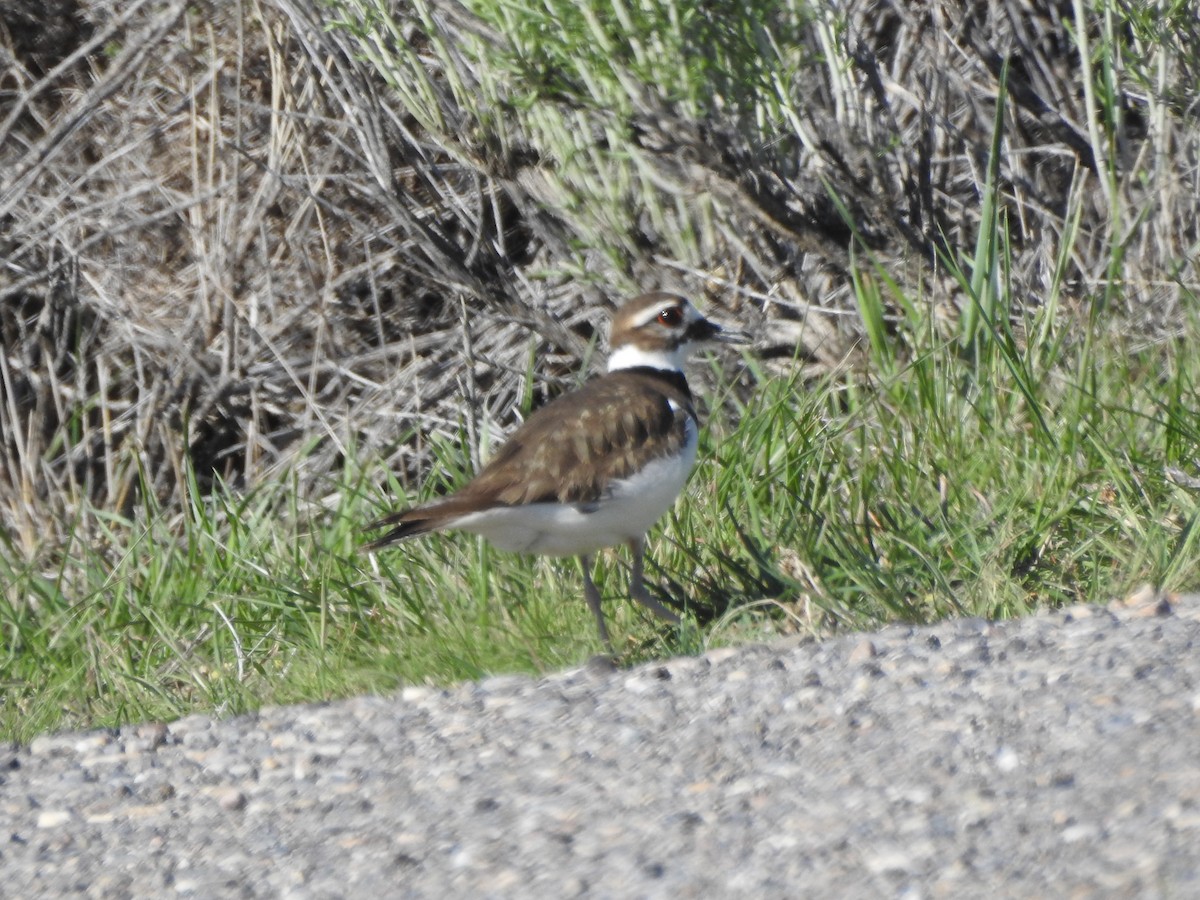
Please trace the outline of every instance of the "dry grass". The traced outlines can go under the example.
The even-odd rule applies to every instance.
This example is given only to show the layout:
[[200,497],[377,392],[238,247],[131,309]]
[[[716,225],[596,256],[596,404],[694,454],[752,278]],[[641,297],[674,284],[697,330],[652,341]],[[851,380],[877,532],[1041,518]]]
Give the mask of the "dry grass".
[[[428,458],[419,435],[467,424],[472,448],[530,398],[557,390],[593,348],[605,304],[636,288],[680,287],[765,324],[764,353],[824,369],[856,353],[863,331],[851,279],[865,259],[957,325],[966,294],[955,271],[969,268],[982,220],[998,97],[1005,94],[995,190],[1006,235],[1004,285],[1016,312],[1054,303],[1070,314],[1097,311],[1153,340],[1176,331],[1197,284],[1198,144],[1194,16],[1167,3],[1141,14],[1089,3],[849,2],[838,15],[783,6],[756,37],[775,41],[761,90],[720,103],[630,83],[618,109],[557,88],[539,93],[527,73],[484,65],[511,53],[513,42],[482,4],[423,3],[395,21],[392,40],[430,73],[419,83],[365,55],[363,32],[328,27],[334,12],[314,0],[245,0],[239,4],[95,0],[14,1],[0,15],[0,529],[17,557],[52,561],[72,530],[91,535],[83,509],[131,515],[179,506],[190,466],[202,489],[217,479],[248,485],[292,471],[302,495],[319,498],[345,455],[382,456],[403,479]],[[638,175],[627,184],[579,182],[576,173],[604,169]],[[575,168],[550,138],[569,121]],[[539,110],[541,129],[523,130],[522,108]]]

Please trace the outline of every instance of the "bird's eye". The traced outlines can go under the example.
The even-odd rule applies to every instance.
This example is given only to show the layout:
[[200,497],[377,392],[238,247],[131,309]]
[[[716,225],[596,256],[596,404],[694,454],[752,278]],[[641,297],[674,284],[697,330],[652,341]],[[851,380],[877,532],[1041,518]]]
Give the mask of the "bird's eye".
[[659,323],[667,327],[676,327],[682,323],[683,317],[681,308],[677,306],[671,306],[663,309],[659,312],[656,318]]

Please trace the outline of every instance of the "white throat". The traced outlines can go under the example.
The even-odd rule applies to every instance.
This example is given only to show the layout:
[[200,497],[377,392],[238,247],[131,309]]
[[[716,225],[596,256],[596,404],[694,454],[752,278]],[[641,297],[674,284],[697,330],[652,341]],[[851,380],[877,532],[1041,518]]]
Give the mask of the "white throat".
[[686,343],[673,348],[644,349],[631,344],[623,344],[611,353],[608,362],[608,372],[624,369],[646,367],[669,371],[682,372],[691,346]]

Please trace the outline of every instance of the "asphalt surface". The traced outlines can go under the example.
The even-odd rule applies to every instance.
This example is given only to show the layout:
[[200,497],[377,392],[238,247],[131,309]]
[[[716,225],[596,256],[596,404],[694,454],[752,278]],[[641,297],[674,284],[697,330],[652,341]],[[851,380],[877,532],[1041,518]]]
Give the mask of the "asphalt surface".
[[6,897],[780,897],[1200,897],[1200,597],[1159,597],[1147,591],[1118,606],[1077,608],[999,624],[970,619],[815,642],[751,647],[616,671],[597,665],[544,678],[502,677],[443,690],[423,688],[323,705],[271,709],[225,721],[199,717],[108,732],[46,736],[0,754],[0,894]]

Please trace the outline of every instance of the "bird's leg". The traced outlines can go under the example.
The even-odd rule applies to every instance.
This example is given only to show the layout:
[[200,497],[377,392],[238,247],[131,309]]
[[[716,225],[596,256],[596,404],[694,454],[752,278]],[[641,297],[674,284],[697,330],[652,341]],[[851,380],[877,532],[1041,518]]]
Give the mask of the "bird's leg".
[[679,624],[681,620],[679,616],[664,606],[650,595],[643,584],[643,577],[644,539],[636,539],[628,542],[633,558],[630,585],[630,595],[637,601],[649,609],[661,619],[674,624]]
[[613,649],[606,625],[601,605],[601,597],[592,579],[591,571],[593,566],[592,557],[583,554],[580,558],[583,575],[585,595],[586,600],[595,617],[601,639],[611,653]]

